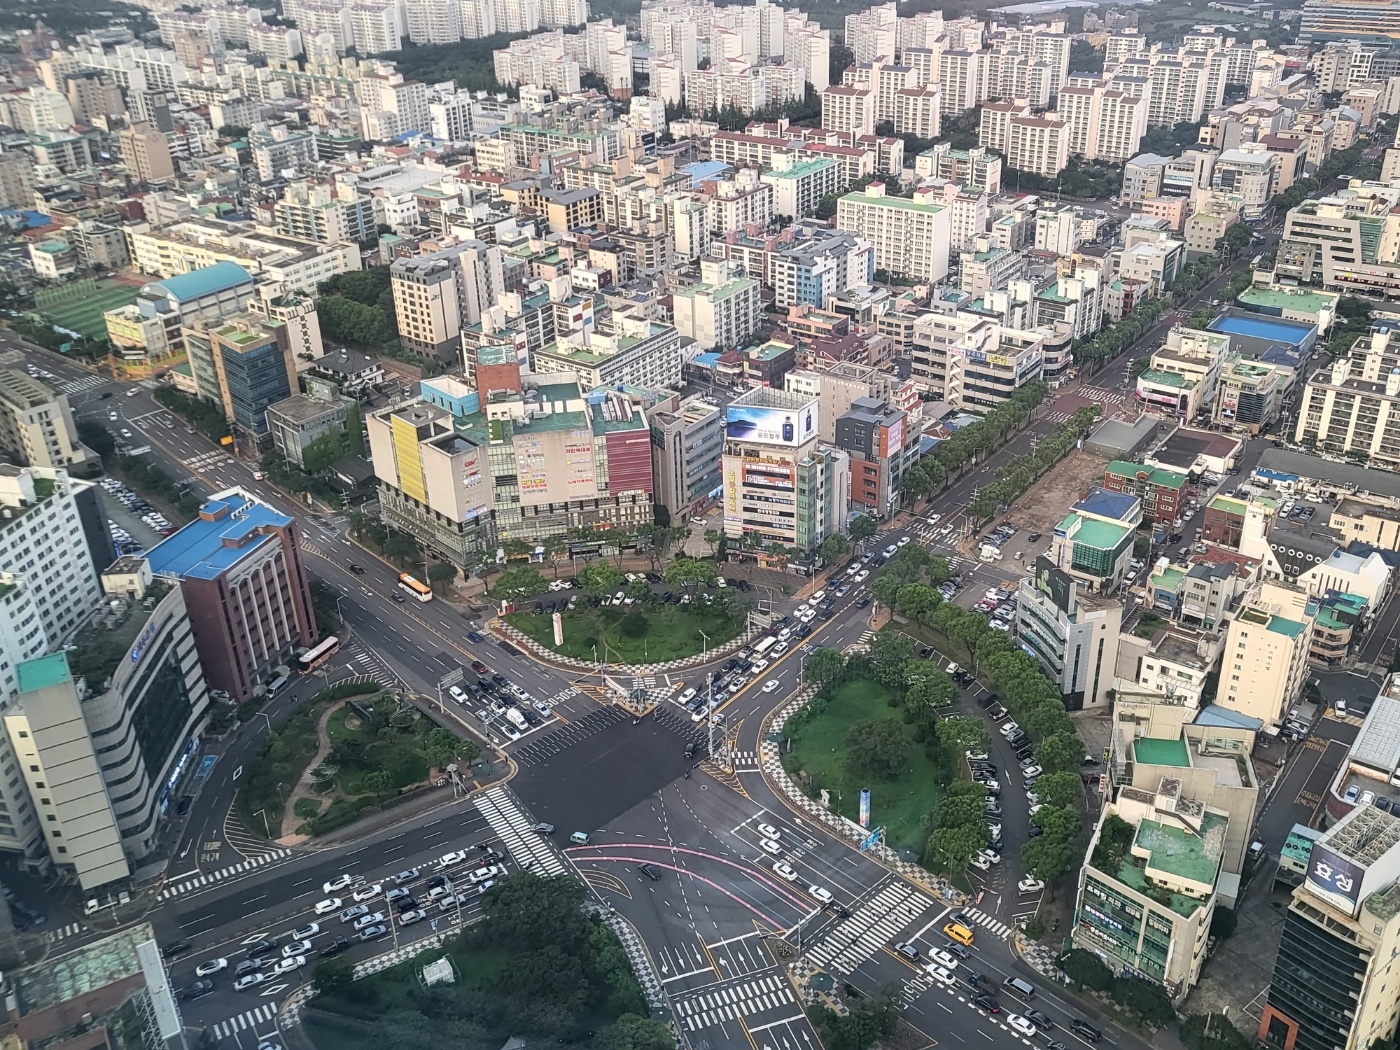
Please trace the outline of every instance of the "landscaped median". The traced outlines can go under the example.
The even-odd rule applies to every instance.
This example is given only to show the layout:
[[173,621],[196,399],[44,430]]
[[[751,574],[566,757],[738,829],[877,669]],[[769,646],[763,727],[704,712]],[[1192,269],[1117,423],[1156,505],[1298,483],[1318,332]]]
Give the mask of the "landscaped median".
[[235,802],[246,829],[274,840],[293,834],[302,836],[324,834],[349,824],[369,812],[418,797],[443,779],[441,771],[452,762],[470,763],[480,754],[480,746],[432,723],[423,713],[369,681],[342,682],[321,691],[275,728],[251,767]]

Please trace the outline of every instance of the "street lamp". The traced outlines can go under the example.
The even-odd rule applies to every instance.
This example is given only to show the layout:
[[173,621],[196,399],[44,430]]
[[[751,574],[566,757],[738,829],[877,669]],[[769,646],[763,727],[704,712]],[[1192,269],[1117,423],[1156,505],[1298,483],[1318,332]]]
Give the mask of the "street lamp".
[[707,656],[709,639],[705,632],[697,627],[697,632],[701,634],[703,642],[702,657],[702,663]]

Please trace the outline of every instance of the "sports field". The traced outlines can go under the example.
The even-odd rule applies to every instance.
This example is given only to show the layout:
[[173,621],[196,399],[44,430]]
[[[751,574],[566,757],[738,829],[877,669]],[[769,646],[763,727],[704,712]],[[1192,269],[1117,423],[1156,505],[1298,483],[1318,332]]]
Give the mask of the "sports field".
[[39,312],[48,323],[79,333],[90,338],[106,338],[106,330],[103,320],[103,313],[135,302],[140,287],[108,279],[96,282],[95,287],[67,301],[39,305]]

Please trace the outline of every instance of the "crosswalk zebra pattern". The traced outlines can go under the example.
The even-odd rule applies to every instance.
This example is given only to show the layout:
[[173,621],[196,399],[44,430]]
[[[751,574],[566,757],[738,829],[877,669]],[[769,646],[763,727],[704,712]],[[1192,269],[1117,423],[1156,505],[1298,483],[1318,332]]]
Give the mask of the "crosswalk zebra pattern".
[[990,930],[1002,939],[1009,939],[1014,931],[1012,927],[975,908],[964,908],[962,914],[967,918],[971,919],[978,925]]
[[736,769],[749,769],[756,770],[759,768],[756,753],[753,751],[735,751],[733,760]]
[[398,683],[397,679],[384,663],[375,655],[352,643],[348,650],[352,662],[357,668],[359,672],[385,688],[395,688]]
[[504,788],[495,788],[477,797],[476,806],[502,841],[521,870],[531,870],[544,877],[562,874],[567,870],[563,860],[543,835],[531,829],[533,824]]
[[1123,401],[1125,396],[1123,392],[1096,387],[1086,387],[1076,391],[1079,395],[1101,403],[1113,403]]
[[1068,422],[1072,414],[1059,410],[1047,413],[1043,418],[1051,423],[1062,424]]
[[674,1014],[689,1032],[719,1024],[725,1021],[766,1011],[796,1002],[790,986],[781,976],[771,975],[744,984],[709,992],[704,991],[688,999],[673,1001]]
[[88,375],[66,381],[60,385],[59,390],[64,393],[72,394],[107,384],[110,380],[106,377],[98,375]]
[[185,465],[198,472],[202,472],[213,466],[234,462],[233,457],[223,451],[209,451],[182,461]]
[[49,943],[57,943],[84,932],[86,928],[82,923],[72,922],[62,927],[48,931],[43,935]]
[[221,1039],[232,1036],[236,1033],[253,1029],[272,1021],[277,1013],[276,1003],[267,1003],[212,1026],[212,1030],[216,1036]]
[[163,889],[159,895],[159,899],[168,899],[190,893],[212,883],[219,882],[252,869],[272,863],[291,855],[293,850],[282,848],[251,857],[238,863],[207,874],[202,873],[184,877]]
[[841,973],[850,973],[887,944],[893,942],[901,931],[935,904],[934,900],[901,881],[893,881],[825,935],[819,943],[807,950],[808,960],[818,968],[826,968]]

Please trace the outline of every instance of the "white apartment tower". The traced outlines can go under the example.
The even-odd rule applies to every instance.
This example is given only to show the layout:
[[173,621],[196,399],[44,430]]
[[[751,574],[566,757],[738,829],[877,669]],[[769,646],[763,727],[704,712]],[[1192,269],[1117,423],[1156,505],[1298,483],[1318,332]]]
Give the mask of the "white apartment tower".
[[412,43],[425,45],[454,43],[462,39],[462,16],[460,0],[404,0],[407,34]]

